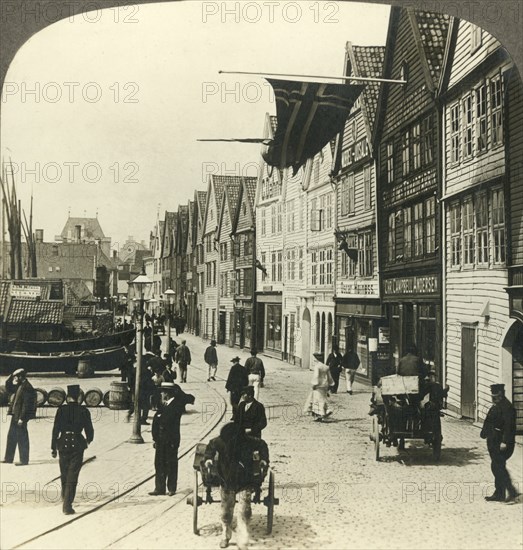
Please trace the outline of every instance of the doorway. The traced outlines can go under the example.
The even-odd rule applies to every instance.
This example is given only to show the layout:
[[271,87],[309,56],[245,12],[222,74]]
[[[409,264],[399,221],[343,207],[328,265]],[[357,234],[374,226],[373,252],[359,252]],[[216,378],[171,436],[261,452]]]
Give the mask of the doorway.
[[472,326],[462,325],[461,334],[462,347],[461,354],[461,413],[463,417],[474,420],[476,416],[476,326]]
[[303,368],[310,369],[311,342],[310,340],[311,334],[311,316],[308,308],[304,308],[301,330],[301,336],[302,348],[301,355]]
[[[220,311],[219,314],[219,322],[218,343],[220,344],[224,344],[226,339],[226,312],[224,311]],[[213,328],[213,334],[214,332],[214,326]]]

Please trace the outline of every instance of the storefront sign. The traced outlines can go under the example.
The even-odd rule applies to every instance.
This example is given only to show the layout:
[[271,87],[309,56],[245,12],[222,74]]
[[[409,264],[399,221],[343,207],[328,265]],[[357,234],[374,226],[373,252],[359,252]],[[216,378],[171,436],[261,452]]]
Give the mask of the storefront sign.
[[360,296],[365,295],[378,295],[378,290],[377,283],[371,282],[362,283],[356,282],[352,283],[340,282],[340,295],[356,295]]
[[21,286],[12,286],[11,291],[11,296],[16,298],[35,299],[41,296],[41,287],[37,286],[23,285]]
[[388,327],[379,327],[378,332],[378,336],[379,344],[389,344],[390,342],[390,328]]
[[404,295],[427,294],[439,294],[438,276],[421,276],[407,277],[385,280],[384,283],[384,295]]
[[357,162],[365,157],[369,154],[369,149],[367,139],[366,137],[357,142],[346,149],[342,151],[342,166],[345,167]]

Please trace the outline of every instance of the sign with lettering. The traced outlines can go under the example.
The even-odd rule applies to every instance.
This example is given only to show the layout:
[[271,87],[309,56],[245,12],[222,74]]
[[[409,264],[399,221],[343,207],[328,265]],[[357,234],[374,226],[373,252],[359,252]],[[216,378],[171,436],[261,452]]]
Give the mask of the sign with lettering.
[[378,295],[378,286],[376,282],[372,281],[359,282],[358,280],[353,282],[340,282],[340,295],[356,295],[360,296],[365,295]]
[[389,344],[390,342],[390,328],[388,327],[379,327],[378,332],[378,336],[379,344]]
[[384,280],[384,295],[405,295],[428,294],[439,294],[439,289],[438,276],[434,275],[429,275],[425,276],[420,276],[406,277]]
[[367,138],[365,137],[350,146],[342,151],[342,166],[348,166],[359,161],[369,155],[369,149],[368,145]]
[[35,299],[41,296],[41,287],[37,286],[26,285],[14,286],[14,284],[11,288],[11,296],[16,298]]

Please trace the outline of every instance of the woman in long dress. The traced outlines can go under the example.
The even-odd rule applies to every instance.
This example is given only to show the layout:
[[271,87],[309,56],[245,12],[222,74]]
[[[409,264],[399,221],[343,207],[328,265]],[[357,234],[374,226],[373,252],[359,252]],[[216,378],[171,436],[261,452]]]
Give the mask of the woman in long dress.
[[334,384],[329,367],[320,361],[322,355],[318,354],[314,354],[315,358],[313,376],[311,380],[312,391],[310,393],[306,403],[304,412],[313,416],[316,421],[321,421],[331,415],[332,411],[329,406],[328,390]]

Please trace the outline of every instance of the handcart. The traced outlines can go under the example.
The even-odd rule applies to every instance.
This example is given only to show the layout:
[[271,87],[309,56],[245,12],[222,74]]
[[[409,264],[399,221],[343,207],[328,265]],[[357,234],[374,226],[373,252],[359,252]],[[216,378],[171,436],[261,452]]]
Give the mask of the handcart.
[[[187,504],[193,506],[193,531],[195,535],[199,535],[198,522],[198,507],[204,504],[208,504],[219,503],[220,501],[213,498],[212,494],[213,490],[220,487],[220,481],[217,475],[216,465],[213,463],[212,467],[208,470],[205,465],[205,453],[207,445],[203,442],[196,445],[193,465],[194,473],[193,493],[187,497]],[[275,478],[274,473],[269,467],[266,472],[261,468],[259,456],[256,452],[253,458],[254,463],[253,474],[253,483],[254,491],[252,499],[252,504],[262,504],[267,507],[267,534],[271,534],[273,525],[274,510],[274,506],[279,504],[279,499],[275,497]],[[268,478],[265,489],[263,486],[266,476]],[[264,488],[266,492],[266,496],[262,496]]]
[[370,438],[374,443],[374,450],[375,458],[378,462],[380,455],[380,443],[384,443],[388,446],[396,446],[402,451],[405,447],[405,439],[420,439],[432,447],[433,458],[438,462],[441,456],[442,435],[441,428],[441,413],[439,407],[434,407],[430,402],[423,404],[419,389],[419,380],[417,376],[405,376],[394,375],[381,378],[377,393],[374,398],[374,413],[372,419]]

